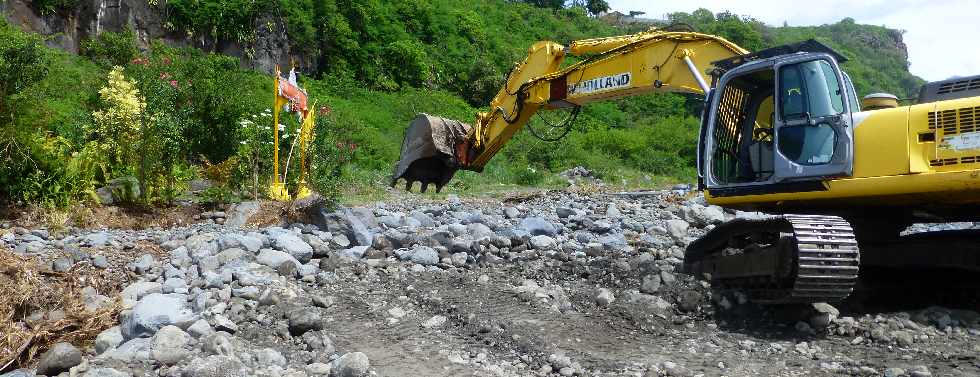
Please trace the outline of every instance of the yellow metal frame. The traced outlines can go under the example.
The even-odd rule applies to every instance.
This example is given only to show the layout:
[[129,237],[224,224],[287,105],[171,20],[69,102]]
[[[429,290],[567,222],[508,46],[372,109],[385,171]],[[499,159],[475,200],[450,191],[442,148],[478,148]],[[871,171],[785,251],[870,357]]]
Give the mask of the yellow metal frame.
[[[748,51],[718,36],[689,32],[670,32],[651,29],[650,31],[632,35],[574,41],[568,47],[552,42],[538,42],[529,49],[527,58],[513,69],[504,86],[491,102],[489,112],[479,113],[468,138],[469,144],[476,153],[464,168],[479,171],[539,109],[555,107],[554,101],[563,101],[564,105],[582,105],[596,101],[651,92],[671,92],[704,93],[699,83],[712,67],[710,63],[734,56],[748,53]],[[628,84],[607,90],[577,91],[570,90],[586,82],[602,82],[604,78],[629,76]],[[561,65],[566,54],[582,57],[582,61],[561,69]],[[700,77],[694,76],[684,59],[691,60]],[[553,93],[560,93],[562,98],[552,98]],[[553,89],[552,85],[563,85]]]
[[273,155],[273,175],[268,194],[271,199],[278,201],[287,201],[292,200],[284,183],[280,181],[279,170],[279,117],[281,109],[288,101],[279,95],[280,76],[281,74],[280,67],[277,65],[275,69],[274,89],[273,126],[273,142],[274,146]]
[[[314,193],[309,187],[307,182],[308,172],[306,161],[309,144],[313,142],[314,138],[313,132],[316,125],[315,111],[311,110],[307,115],[302,124],[299,138],[300,148],[300,179],[297,190],[296,199],[302,199],[310,196]],[[312,104],[311,109],[317,109],[315,99]]]

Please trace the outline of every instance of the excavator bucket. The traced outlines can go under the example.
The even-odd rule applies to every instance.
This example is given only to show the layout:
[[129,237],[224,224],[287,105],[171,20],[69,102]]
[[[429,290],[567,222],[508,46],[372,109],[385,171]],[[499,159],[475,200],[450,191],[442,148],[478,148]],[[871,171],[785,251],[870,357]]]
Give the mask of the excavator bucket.
[[410,191],[414,182],[421,182],[421,192],[425,192],[430,184],[435,184],[437,191],[441,190],[451,179],[456,171],[460,168],[456,154],[456,146],[461,144],[466,138],[471,126],[455,120],[431,116],[426,114],[419,114],[410,124],[404,139],[399,160],[396,164],[390,185],[394,187],[400,179],[406,179],[406,190]]

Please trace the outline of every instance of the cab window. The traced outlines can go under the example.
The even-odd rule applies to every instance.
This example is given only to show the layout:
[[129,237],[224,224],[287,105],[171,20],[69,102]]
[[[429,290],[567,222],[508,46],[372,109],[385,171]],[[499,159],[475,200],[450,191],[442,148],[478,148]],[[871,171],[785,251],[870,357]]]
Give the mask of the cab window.
[[849,107],[852,112],[859,112],[861,111],[854,86],[852,81],[848,75],[842,71],[844,79],[847,96],[849,104]]
[[779,73],[779,113],[783,123],[777,130],[777,148],[786,158],[795,163],[803,165],[817,165],[830,163],[834,155],[838,136],[835,128],[819,119],[844,113],[844,96],[843,89],[832,65],[824,60],[815,60],[781,67]]
[[780,115],[784,121],[802,120],[808,116],[812,118],[839,114],[844,111],[843,91],[832,66],[826,60],[816,60],[798,64],[783,66],[780,70]]

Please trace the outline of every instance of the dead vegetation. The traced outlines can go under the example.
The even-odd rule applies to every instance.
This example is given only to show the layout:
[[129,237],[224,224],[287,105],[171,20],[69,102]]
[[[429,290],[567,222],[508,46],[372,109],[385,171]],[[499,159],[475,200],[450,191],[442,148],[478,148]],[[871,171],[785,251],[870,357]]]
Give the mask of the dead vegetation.
[[[79,346],[89,346],[100,332],[116,324],[121,305],[118,299],[113,299],[91,311],[86,305],[82,290],[86,287],[91,287],[101,294],[111,297],[116,297],[112,284],[88,263],[78,263],[70,270],[64,273],[52,271],[36,259],[22,257],[0,248],[0,373],[14,367],[25,366],[53,344],[67,342]],[[54,311],[64,315],[50,315]]]

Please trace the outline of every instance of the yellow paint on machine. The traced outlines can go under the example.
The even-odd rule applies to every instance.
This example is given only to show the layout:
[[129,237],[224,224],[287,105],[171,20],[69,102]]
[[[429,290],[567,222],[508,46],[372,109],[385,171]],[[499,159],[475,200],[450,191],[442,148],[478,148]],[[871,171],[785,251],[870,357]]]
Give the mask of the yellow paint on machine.
[[748,207],[769,207],[790,204],[819,204],[823,202],[838,205],[951,205],[980,204],[980,143],[974,146],[962,140],[977,140],[972,137],[980,135],[980,96],[894,108],[855,113],[854,176],[824,181],[825,191],[783,193],[721,197],[707,195],[709,203],[725,206]]

